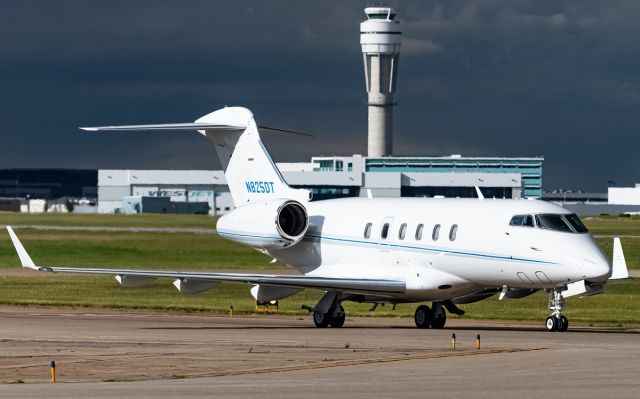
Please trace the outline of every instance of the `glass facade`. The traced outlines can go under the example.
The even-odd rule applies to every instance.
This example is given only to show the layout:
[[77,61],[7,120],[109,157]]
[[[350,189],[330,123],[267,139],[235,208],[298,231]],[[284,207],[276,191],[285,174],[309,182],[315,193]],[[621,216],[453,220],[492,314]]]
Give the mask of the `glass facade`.
[[[542,198],[542,168],[543,158],[487,158],[475,157],[471,158],[441,157],[387,157],[383,158],[365,158],[365,172],[416,172],[420,173],[439,172],[503,173],[520,173],[522,178],[522,197]],[[412,195],[407,191],[408,196]]]

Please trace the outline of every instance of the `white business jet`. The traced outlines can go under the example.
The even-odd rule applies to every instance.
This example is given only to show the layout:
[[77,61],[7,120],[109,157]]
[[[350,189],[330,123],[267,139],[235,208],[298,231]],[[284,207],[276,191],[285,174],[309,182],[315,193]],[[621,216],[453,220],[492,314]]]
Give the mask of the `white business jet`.
[[446,311],[458,314],[465,313],[456,305],[480,301],[498,293],[501,298],[521,298],[542,290],[549,292],[551,315],[545,320],[548,331],[566,331],[569,322],[562,313],[565,296],[602,294],[608,280],[629,277],[619,240],[614,240],[614,260],[611,264],[577,216],[559,206],[534,200],[483,199],[478,189],[480,199],[411,198],[346,198],[311,202],[310,191],[289,187],[263,145],[252,112],[242,107],[228,107],[209,114],[192,123],[82,128],[88,131],[170,130],[199,131],[215,144],[236,209],[218,219],[216,232],[224,238],[253,247],[297,270],[300,275],[276,275],[42,266],[34,263],[10,227],[8,231],[23,266],[40,271],[113,275],[122,286],[133,287],[149,284],[159,278],[173,279],[175,287],[182,293],[193,294],[209,290],[219,281],[253,283],[252,294],[260,302],[284,299],[304,289],[317,289],[325,292],[317,304],[310,309],[316,327],[342,327],[345,321],[344,301],[386,304],[431,302],[431,307],[421,304],[415,312],[415,323],[420,328],[443,328],[446,320]]

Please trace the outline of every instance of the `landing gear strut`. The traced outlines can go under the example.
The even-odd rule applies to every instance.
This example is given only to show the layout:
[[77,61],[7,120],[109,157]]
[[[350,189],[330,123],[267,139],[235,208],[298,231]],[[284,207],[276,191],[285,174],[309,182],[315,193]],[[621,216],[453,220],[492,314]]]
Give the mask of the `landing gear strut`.
[[555,288],[551,290],[549,300],[549,309],[552,313],[546,320],[545,325],[548,331],[556,331],[563,332],[567,330],[569,324],[568,320],[562,313],[563,308],[565,303],[562,294],[562,288]]

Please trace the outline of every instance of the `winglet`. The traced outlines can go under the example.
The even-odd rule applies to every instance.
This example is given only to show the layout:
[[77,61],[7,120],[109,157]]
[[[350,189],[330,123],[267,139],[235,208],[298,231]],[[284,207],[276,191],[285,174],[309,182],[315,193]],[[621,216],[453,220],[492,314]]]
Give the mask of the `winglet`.
[[36,270],[40,270],[34,263],[18,238],[11,227],[7,225],[7,230],[9,234],[13,244],[20,259],[22,267]]
[[475,189],[479,200],[484,200],[485,198],[480,189],[479,186],[475,186]]
[[612,274],[610,279],[625,279],[630,277],[627,266],[623,251],[619,237],[614,237],[613,251]]

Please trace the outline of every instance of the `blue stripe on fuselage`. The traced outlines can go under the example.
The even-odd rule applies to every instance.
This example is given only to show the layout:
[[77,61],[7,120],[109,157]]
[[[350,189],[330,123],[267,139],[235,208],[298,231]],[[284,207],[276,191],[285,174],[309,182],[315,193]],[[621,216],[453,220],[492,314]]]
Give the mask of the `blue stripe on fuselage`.
[[513,261],[549,264],[557,264],[554,262],[540,260],[514,257],[510,256],[486,254],[462,251],[450,250],[424,247],[408,245],[402,245],[398,244],[372,241],[367,241],[339,238],[324,236],[306,235],[305,238],[319,240],[324,239],[333,241],[354,243],[368,245],[382,246],[423,251],[456,255],[495,259]]
[[[383,245],[388,247],[421,251],[471,257],[476,257],[486,259],[492,259],[530,263],[551,264],[557,264],[554,262],[501,255],[496,255],[473,252],[451,250],[425,247],[409,245],[403,245],[391,243],[382,243],[375,241],[366,241],[334,237],[313,235],[307,234],[302,238],[308,240],[327,240],[339,242],[358,244],[368,246],[379,246]],[[224,235],[258,238],[273,239],[282,239],[278,236],[267,236],[255,235],[244,233],[234,233],[226,231],[218,231],[219,234]]]

